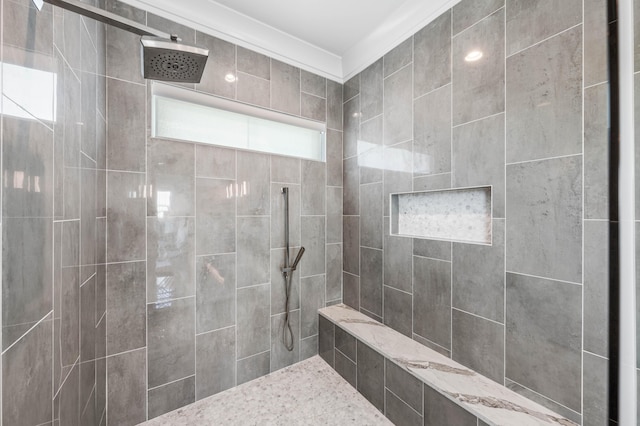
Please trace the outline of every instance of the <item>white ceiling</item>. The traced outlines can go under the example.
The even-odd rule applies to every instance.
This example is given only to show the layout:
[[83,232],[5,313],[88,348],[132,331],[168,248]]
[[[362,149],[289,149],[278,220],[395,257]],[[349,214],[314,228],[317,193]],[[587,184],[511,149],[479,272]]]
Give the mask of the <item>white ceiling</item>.
[[217,0],[120,0],[126,3],[190,26],[207,33],[267,55],[342,83],[369,65],[460,0]]

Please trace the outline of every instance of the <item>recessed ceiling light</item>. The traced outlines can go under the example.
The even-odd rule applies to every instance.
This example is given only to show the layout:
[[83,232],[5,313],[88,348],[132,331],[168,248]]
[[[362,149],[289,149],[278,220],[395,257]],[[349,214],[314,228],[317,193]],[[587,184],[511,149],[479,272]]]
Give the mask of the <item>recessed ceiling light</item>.
[[465,61],[469,62],[473,62],[478,60],[482,58],[483,57],[483,53],[481,51],[477,50],[474,50],[470,52],[465,56]]
[[236,77],[233,73],[229,73],[225,75],[225,80],[230,83],[231,83],[235,82],[237,78]]

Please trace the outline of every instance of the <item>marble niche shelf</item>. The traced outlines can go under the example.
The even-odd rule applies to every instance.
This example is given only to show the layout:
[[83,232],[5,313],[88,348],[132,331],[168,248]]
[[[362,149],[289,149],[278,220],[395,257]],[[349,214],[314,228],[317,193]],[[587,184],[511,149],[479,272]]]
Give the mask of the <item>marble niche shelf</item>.
[[476,187],[390,194],[391,235],[398,236],[490,245],[492,241],[492,186],[480,186]]

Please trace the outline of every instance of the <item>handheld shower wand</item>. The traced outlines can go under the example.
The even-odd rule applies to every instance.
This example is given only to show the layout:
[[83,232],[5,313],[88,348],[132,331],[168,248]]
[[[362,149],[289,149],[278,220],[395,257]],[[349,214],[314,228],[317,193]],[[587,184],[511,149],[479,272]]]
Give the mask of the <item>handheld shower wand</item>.
[[284,195],[285,209],[284,221],[285,239],[285,254],[284,265],[282,269],[282,273],[284,278],[285,290],[285,314],[283,326],[283,332],[282,341],[288,351],[292,351],[294,347],[294,338],[292,328],[290,322],[290,303],[292,276],[298,265],[305,251],[305,247],[301,247],[297,254],[293,264],[290,263],[289,225],[289,195],[287,187],[282,187],[282,194]]

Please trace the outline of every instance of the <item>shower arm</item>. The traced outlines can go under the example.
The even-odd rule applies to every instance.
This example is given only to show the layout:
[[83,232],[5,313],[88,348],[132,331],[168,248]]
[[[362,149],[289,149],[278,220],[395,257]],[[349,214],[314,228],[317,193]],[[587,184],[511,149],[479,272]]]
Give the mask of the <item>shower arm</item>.
[[98,21],[141,36],[150,36],[159,37],[167,39],[173,39],[171,35],[138,23],[134,21],[104,10],[81,2],[77,0],[32,0],[36,7],[40,10],[44,2]]

